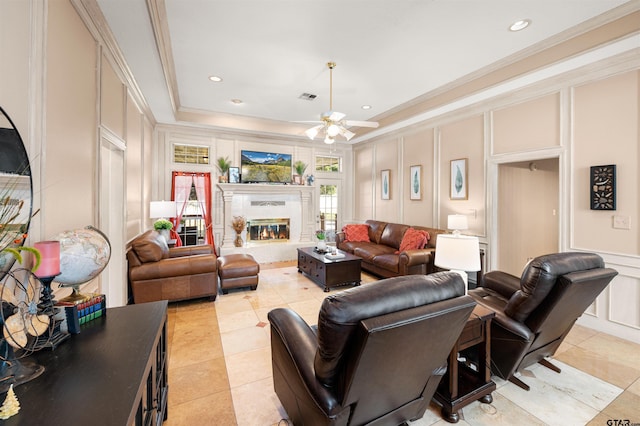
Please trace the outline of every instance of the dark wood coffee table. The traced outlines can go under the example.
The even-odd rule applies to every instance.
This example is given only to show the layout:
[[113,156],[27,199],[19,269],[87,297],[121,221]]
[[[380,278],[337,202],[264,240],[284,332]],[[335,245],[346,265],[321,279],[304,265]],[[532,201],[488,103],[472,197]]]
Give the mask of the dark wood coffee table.
[[324,292],[329,292],[330,288],[339,286],[350,285],[360,286],[361,278],[361,258],[339,250],[337,252],[345,255],[344,257],[336,259],[329,259],[325,257],[325,254],[316,252],[314,247],[309,247],[305,248],[298,248],[298,272],[305,274],[316,283],[324,288]]
[[[479,400],[484,403],[491,403],[493,399],[491,393],[496,389],[496,385],[491,379],[490,363],[491,364],[490,346],[491,339],[490,335],[491,321],[496,313],[480,305],[476,305],[465,326],[458,340],[449,355],[447,372],[443,378],[434,396],[434,400],[442,406],[442,415],[448,422],[455,423],[459,420],[458,410],[474,401]],[[473,360],[463,362],[458,359],[459,353],[470,348],[475,352]]]

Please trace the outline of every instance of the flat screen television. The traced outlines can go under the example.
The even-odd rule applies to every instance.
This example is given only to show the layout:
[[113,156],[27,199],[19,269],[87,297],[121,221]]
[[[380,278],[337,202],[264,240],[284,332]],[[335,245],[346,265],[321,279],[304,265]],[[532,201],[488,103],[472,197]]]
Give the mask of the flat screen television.
[[291,183],[292,169],[291,154],[282,154],[278,153],[241,150],[241,179],[243,183]]

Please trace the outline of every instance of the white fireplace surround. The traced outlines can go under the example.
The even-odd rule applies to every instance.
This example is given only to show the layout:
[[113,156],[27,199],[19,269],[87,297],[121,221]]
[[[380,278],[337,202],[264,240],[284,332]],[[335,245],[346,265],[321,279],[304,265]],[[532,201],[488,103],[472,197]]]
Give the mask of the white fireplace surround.
[[[296,247],[311,246],[314,242],[315,220],[313,202],[313,193],[314,187],[298,185],[242,184],[218,183],[218,188],[222,191],[223,205],[223,221],[224,227],[222,243],[220,247],[220,254],[239,253],[250,253],[261,263],[291,260],[297,257]],[[239,248],[234,245],[236,234],[231,225],[234,216],[242,216],[248,221],[253,219],[276,218],[286,217],[290,219],[290,227],[289,238],[287,242],[275,241],[271,243],[260,242],[256,243],[247,243],[246,228],[241,235],[245,245]]]

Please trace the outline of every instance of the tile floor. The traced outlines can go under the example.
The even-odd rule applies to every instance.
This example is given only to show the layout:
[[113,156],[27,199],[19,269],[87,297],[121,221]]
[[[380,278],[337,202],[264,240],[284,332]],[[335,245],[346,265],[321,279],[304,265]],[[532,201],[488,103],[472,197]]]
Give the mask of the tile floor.
[[[261,265],[260,283],[256,291],[238,290],[219,296],[214,303],[205,299],[169,304],[169,340],[170,344],[168,426],[189,425],[237,425],[244,426],[275,425],[286,416],[273,390],[271,371],[269,326],[266,313],[277,307],[291,307],[311,324],[315,324],[320,304],[326,295],[321,288],[300,274],[293,263]],[[562,368],[562,374],[557,374],[541,366],[536,366],[523,374],[523,379],[532,387],[529,393],[508,382],[495,378],[497,386],[492,404],[474,403],[462,409],[460,425],[608,425],[607,421],[627,419],[631,423],[640,424],[640,346],[581,326],[575,326],[556,355],[554,363]],[[422,419],[411,422],[411,426],[448,425],[440,416],[438,407],[434,403]],[[372,276],[363,274],[363,284],[377,280]]]

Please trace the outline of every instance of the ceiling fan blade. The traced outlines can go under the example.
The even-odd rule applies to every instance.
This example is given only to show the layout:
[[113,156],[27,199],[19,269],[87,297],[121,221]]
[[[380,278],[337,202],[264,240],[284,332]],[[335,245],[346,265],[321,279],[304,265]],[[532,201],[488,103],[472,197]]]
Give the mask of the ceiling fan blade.
[[348,141],[355,136],[355,133],[352,132],[342,127],[341,128],[340,134]]
[[345,117],[346,117],[346,114],[340,112],[332,111],[331,111],[329,116],[329,120],[334,121],[332,122],[337,122],[341,120]]
[[379,122],[364,121],[350,120],[346,120],[345,123],[348,126],[363,127],[376,128],[379,126]]

